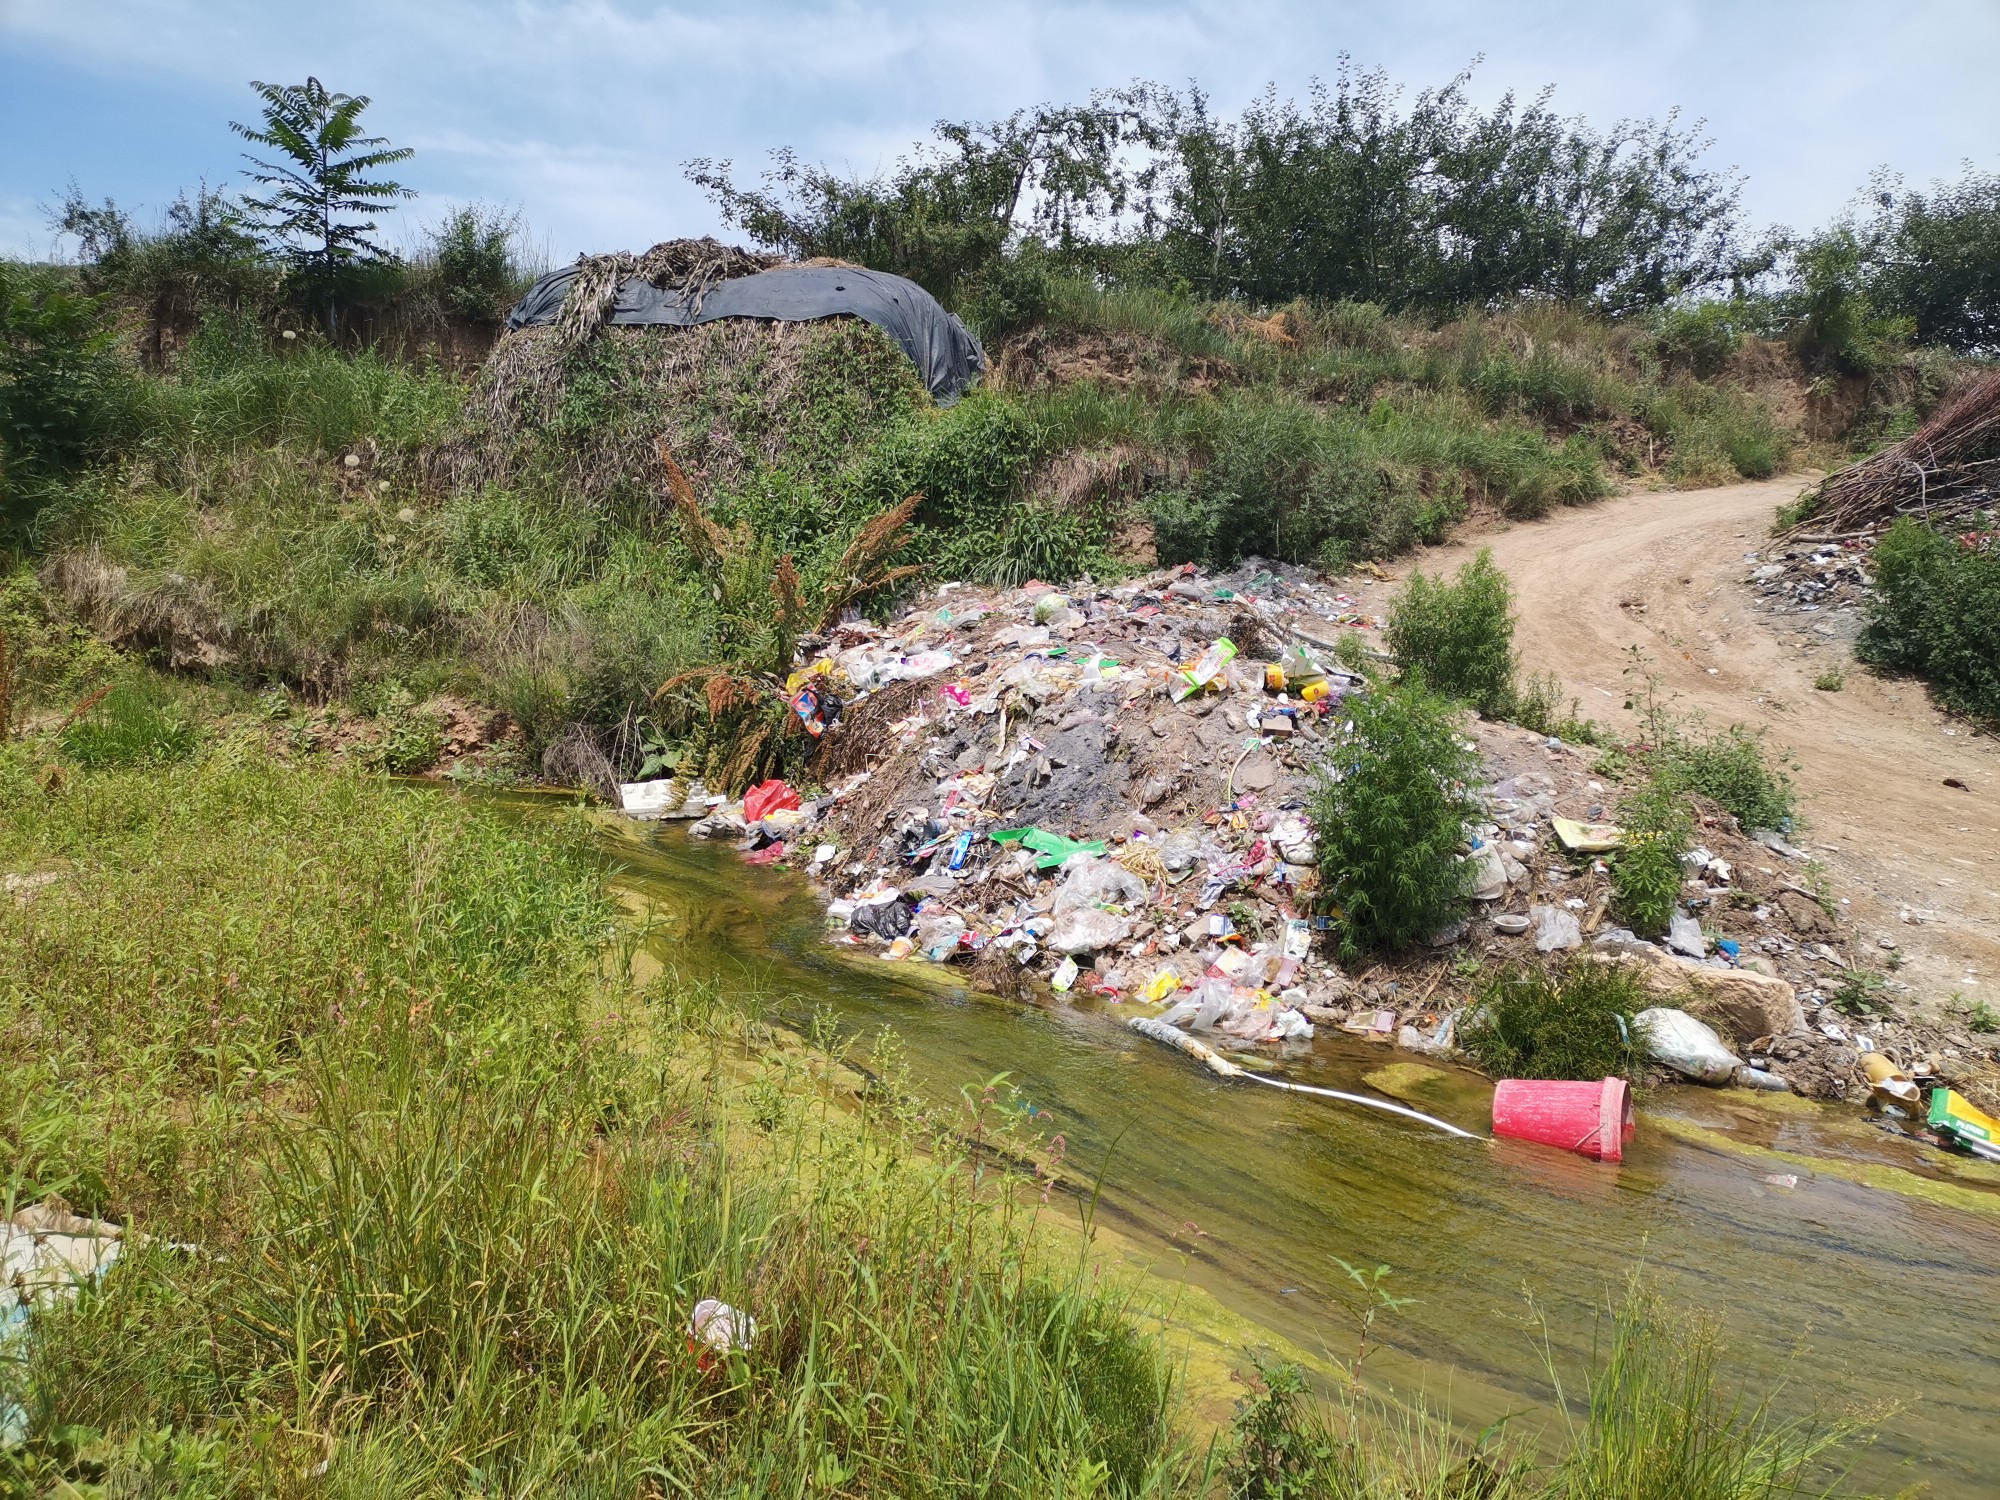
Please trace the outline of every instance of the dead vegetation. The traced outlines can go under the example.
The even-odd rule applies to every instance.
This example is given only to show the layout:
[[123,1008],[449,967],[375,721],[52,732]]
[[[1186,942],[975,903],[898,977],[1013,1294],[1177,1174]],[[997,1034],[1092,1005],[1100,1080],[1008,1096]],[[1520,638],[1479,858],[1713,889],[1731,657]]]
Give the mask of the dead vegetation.
[[639,256],[623,252],[580,258],[555,326],[560,343],[572,350],[590,341],[605,323],[625,282],[636,277],[658,288],[678,292],[687,300],[691,312],[698,316],[706,293],[722,281],[758,273],[779,264],[779,257],[722,244],[711,237],[660,242]]
[[1828,476],[1808,502],[1804,517],[1794,528],[1845,536],[1910,514],[1941,525],[1993,505],[2000,485],[2000,372],[1991,372],[1968,383],[1907,438],[1871,458]]

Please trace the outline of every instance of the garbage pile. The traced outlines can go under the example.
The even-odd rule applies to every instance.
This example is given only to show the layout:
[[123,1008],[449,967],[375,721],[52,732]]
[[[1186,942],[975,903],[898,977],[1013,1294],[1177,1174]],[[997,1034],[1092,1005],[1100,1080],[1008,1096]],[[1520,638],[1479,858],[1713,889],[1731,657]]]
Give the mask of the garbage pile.
[[1876,538],[1872,531],[1856,537],[1746,555],[1746,561],[1756,564],[1746,580],[1756,588],[1768,612],[1811,614],[1832,611],[1852,611],[1865,603],[1874,583],[1867,564]]
[[1652,1031],[1679,1039],[1680,1076],[1855,1099],[1869,1091],[1861,1057],[1874,1050],[1947,1075],[1982,1052],[1969,1038],[1926,1038],[1889,1019],[1859,1027],[1834,1003],[1853,970],[1848,934],[1797,874],[1805,855],[1776,833],[1747,834],[1718,809],[1686,855],[1678,919],[1658,944],[1616,927],[1607,862],[1619,845],[1611,790],[1591,773],[1598,752],[1495,722],[1467,726],[1489,781],[1471,790],[1482,817],[1465,828],[1471,912],[1417,953],[1348,975],[1328,955],[1308,797],[1342,703],[1368,686],[1347,664],[1365,661],[1381,623],[1350,596],[1298,569],[1252,563],[1224,576],[1169,569],[1113,587],[995,589],[946,584],[883,626],[857,619],[811,645],[789,687],[799,718],[818,740],[807,778],[818,796],[772,781],[731,802],[696,784],[662,781],[623,788],[628,814],[687,819],[695,836],[732,840],[752,862],[801,868],[824,889],[831,940],[896,961],[965,965],[970,986],[1003,995],[1042,992],[1136,1007],[1164,1024],[1230,1046],[1301,1043],[1326,1026],[1419,1052],[1448,1055],[1468,997],[1454,966],[1582,957],[1633,965],[1660,1006],[1712,1031],[1715,1047],[1688,1053],[1689,1028],[1670,1021]]

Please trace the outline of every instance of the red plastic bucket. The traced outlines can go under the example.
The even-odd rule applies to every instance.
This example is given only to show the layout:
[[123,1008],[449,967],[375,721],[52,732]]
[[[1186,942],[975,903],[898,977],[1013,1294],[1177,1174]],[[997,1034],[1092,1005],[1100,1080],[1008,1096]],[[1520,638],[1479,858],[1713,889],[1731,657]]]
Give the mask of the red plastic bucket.
[[1633,1137],[1635,1126],[1628,1085],[1624,1079],[1606,1078],[1600,1081],[1499,1080],[1493,1098],[1493,1128],[1495,1135],[1526,1140],[1570,1150],[1602,1161],[1622,1161],[1623,1145]]

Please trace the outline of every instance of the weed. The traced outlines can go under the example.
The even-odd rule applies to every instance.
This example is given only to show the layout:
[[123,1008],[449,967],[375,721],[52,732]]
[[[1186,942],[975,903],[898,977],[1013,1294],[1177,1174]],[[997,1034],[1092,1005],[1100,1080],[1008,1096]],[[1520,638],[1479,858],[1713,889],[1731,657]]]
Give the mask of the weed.
[[1684,880],[1680,856],[1692,840],[1692,820],[1670,787],[1653,783],[1624,798],[1619,811],[1625,834],[1623,846],[1611,860],[1611,879],[1621,916],[1642,936],[1657,937],[1666,931],[1675,912]]
[[1843,670],[1835,668],[1820,673],[1814,678],[1813,686],[1816,690],[1824,692],[1840,692],[1845,686],[1845,674]]
[[1881,975],[1867,969],[1856,967],[1845,970],[1829,996],[1829,1002],[1844,1014],[1859,1018],[1874,1017],[1887,1011],[1882,993],[1887,983]]
[[1420,672],[1431,688],[1472,704],[1483,713],[1497,717],[1511,707],[1513,671],[1511,589],[1484,548],[1452,581],[1415,572],[1392,600],[1386,636],[1389,651],[1403,670]]
[[1630,1075],[1638,1057],[1633,1044],[1633,1016],[1649,1003],[1635,976],[1607,965],[1582,961],[1559,972],[1543,968],[1509,970],[1496,975],[1480,993],[1458,1036],[1459,1046],[1495,1077],[1585,1080]]
[[1982,999],[1968,1006],[1965,1014],[1966,1024],[1971,1030],[1981,1033],[1991,1033],[2000,1032],[2000,1010],[1996,1010],[1990,1002]]
[[1598,746],[1605,743],[1605,730],[1596,721],[1579,718],[1580,700],[1572,695],[1564,708],[1561,684],[1552,672],[1529,677],[1514,688],[1509,710],[1513,722],[1538,734],[1557,737],[1568,743]]
[[413,775],[432,769],[445,747],[445,718],[439,711],[419,702],[409,690],[399,685],[391,685],[381,696],[381,731],[377,740],[363,751],[363,760],[370,768],[394,775]]
[[1399,948],[1429,937],[1459,914],[1467,898],[1468,866],[1453,857],[1473,808],[1465,789],[1475,770],[1472,756],[1459,740],[1450,704],[1415,681],[1353,699],[1350,714],[1321,765],[1309,808],[1318,839],[1322,882],[1340,914],[1341,947],[1344,954]]
[[191,757],[199,744],[199,734],[190,715],[159,680],[144,674],[121,679],[99,697],[93,706],[62,730],[59,741],[64,758],[82,769],[95,770],[168,765]]

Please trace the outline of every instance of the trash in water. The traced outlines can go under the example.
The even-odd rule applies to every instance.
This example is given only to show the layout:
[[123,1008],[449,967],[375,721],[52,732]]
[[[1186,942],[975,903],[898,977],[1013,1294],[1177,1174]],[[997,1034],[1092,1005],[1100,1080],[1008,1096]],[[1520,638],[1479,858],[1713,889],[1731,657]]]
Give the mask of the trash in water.
[[1703,1083],[1719,1084],[1728,1082],[1744,1064],[1725,1046],[1710,1027],[1682,1010],[1660,1007],[1641,1011],[1634,1017],[1642,1044],[1650,1057],[1677,1072]]
[[798,793],[783,780],[766,780],[746,792],[743,801],[745,823],[760,823],[768,814],[780,811],[797,811],[802,805]]
[[1873,1097],[1879,1102],[1918,1106],[1922,1103],[1921,1092],[1914,1078],[1887,1056],[1873,1051],[1864,1054],[1860,1060]]
[[1532,1080],[1510,1079],[1497,1081],[1491,1107],[1494,1135],[1525,1140],[1578,1153],[1602,1161],[1619,1162],[1636,1129],[1629,1087],[1623,1078],[1610,1077],[1593,1081]]
[[1978,1109],[1954,1091],[1944,1086],[1932,1090],[1927,1123],[1941,1138],[1973,1154],[1989,1160],[2000,1161],[2000,1121]]

